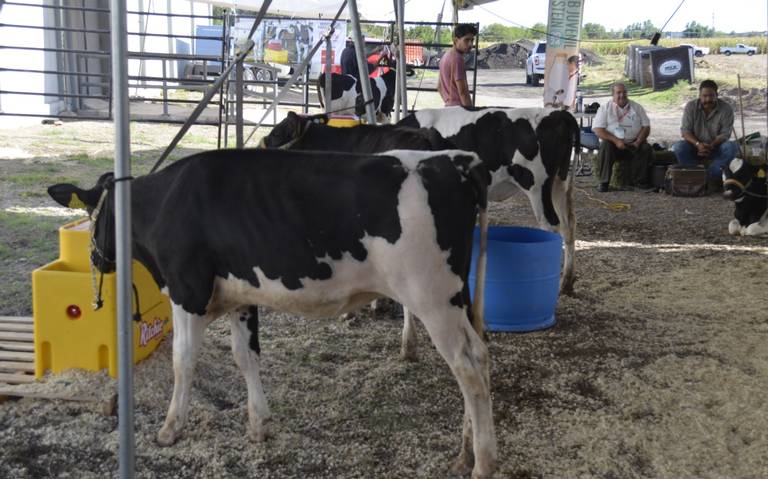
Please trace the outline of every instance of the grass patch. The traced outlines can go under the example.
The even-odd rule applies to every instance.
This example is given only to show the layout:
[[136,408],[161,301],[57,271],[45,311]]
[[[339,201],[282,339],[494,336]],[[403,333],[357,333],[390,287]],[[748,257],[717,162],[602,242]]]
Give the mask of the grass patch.
[[0,297],[0,315],[31,315],[31,274],[33,270],[57,258],[58,254],[58,227],[75,218],[45,217],[31,214],[11,213],[0,211],[0,277],[8,279],[3,281],[3,293]]
[[5,176],[1,180],[15,185],[21,187],[37,187],[41,185],[74,181],[71,177],[63,176],[46,172],[22,172],[24,173],[10,174]]

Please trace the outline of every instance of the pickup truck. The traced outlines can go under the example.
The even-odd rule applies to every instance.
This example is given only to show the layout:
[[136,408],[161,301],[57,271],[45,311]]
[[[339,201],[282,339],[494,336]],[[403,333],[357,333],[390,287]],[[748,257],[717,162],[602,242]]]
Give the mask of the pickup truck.
[[697,57],[701,57],[710,53],[710,49],[709,47],[705,47],[699,46],[692,44],[683,43],[683,44],[678,45],[682,47],[687,47],[693,50],[694,56]]
[[749,46],[739,43],[734,47],[730,46],[720,47],[719,52],[728,56],[734,53],[745,53],[748,55],[752,55],[757,53],[757,46]]

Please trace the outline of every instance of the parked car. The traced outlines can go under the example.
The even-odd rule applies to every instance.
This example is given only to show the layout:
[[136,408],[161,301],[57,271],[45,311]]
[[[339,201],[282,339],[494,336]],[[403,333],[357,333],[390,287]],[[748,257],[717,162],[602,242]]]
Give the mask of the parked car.
[[730,46],[720,47],[719,51],[724,54],[728,56],[734,53],[745,53],[748,55],[752,55],[757,53],[757,46],[748,46],[740,43],[735,46]]
[[697,57],[701,57],[710,53],[710,48],[708,47],[699,46],[692,44],[683,43],[683,44],[678,45],[682,47],[687,47],[693,50],[694,56]]
[[537,86],[542,78],[544,77],[545,70],[546,40],[540,40],[535,43],[526,60],[526,84]]

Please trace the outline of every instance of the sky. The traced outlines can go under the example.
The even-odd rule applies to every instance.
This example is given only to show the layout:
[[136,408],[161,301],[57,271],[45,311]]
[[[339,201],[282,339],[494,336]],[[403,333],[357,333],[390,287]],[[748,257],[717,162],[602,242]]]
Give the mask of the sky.
[[[716,30],[726,32],[763,31],[768,30],[768,0],[686,0],[663,31],[682,31],[690,20],[712,27],[713,21]],[[680,4],[680,0],[585,0],[583,23],[598,23],[610,30],[622,30],[629,24],[649,20],[660,29]],[[497,0],[474,8],[470,11],[459,11],[459,22],[479,22],[481,26],[493,23],[500,23],[504,25],[529,27],[536,23],[547,23],[548,0]],[[436,21],[439,9],[445,2],[444,22],[451,22],[451,0],[406,0],[405,17],[406,21]],[[391,0],[358,0],[359,10],[364,17],[375,20],[393,18],[393,4]]]

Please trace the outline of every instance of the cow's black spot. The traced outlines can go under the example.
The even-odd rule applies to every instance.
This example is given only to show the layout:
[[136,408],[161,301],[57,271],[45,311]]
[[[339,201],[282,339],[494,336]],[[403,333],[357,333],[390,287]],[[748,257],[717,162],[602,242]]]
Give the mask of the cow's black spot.
[[534,177],[532,172],[528,169],[521,166],[517,164],[513,164],[507,168],[507,170],[510,176],[515,179],[519,186],[525,190],[529,190],[534,184]]
[[260,355],[259,330],[259,321],[258,308],[252,305],[248,309],[246,316],[247,316],[247,327],[251,334],[249,341],[249,347],[259,355]]

